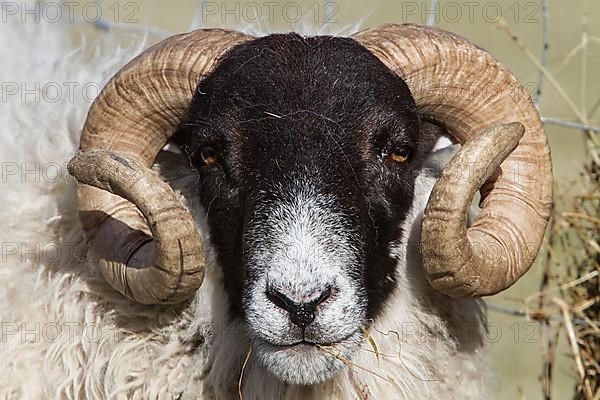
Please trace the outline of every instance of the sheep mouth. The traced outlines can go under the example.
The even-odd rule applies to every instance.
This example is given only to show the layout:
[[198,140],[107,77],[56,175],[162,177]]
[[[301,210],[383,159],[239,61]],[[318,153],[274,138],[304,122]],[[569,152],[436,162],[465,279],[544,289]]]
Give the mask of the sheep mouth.
[[307,340],[303,340],[287,345],[282,345],[282,347],[293,347],[302,346],[325,347],[330,347],[335,345],[339,343],[345,339],[341,339],[343,340],[332,342],[315,342]]
[[260,338],[254,338],[254,347],[259,361],[265,368],[282,381],[292,384],[307,385],[322,383],[335,377],[346,365],[345,361],[352,358],[362,343],[363,335],[361,330],[357,330],[350,335],[342,339],[329,342],[317,342],[304,339],[288,344],[274,344]]
[[295,342],[287,344],[283,344],[273,343],[265,340],[268,344],[277,348],[283,348],[281,349],[289,348],[302,347],[329,348],[334,347],[337,345],[341,344],[347,340],[351,339],[356,333],[355,331],[338,340],[332,341],[320,341],[312,340],[304,338]]

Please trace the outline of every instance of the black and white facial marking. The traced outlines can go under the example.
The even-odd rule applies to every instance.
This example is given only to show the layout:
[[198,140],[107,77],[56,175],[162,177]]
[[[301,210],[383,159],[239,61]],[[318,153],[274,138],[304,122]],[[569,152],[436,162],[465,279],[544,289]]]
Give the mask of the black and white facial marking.
[[405,83],[362,46],[350,39],[327,37],[303,38],[295,34],[280,34],[260,38],[232,49],[198,88],[187,117],[177,135],[198,174],[197,192],[207,213],[212,242],[224,271],[232,318],[243,317],[247,323],[256,354],[266,368],[282,380],[298,384],[314,384],[331,378],[343,365],[331,352],[350,359],[363,338],[361,327],[376,318],[394,288],[397,261],[390,256],[390,243],[402,236],[399,227],[411,204],[415,178],[433,141],[422,139],[414,102]]

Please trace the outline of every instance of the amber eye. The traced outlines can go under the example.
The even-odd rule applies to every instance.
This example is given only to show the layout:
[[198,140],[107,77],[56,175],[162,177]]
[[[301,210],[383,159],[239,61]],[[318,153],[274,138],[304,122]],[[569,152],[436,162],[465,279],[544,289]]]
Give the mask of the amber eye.
[[390,153],[388,157],[395,162],[400,163],[402,163],[408,160],[411,154],[411,151],[409,147],[404,145],[400,145],[396,147],[395,147],[393,151]]
[[209,145],[205,145],[201,147],[200,151],[200,155],[203,162],[206,166],[212,166],[216,164],[218,159],[218,154],[216,149],[212,146]]

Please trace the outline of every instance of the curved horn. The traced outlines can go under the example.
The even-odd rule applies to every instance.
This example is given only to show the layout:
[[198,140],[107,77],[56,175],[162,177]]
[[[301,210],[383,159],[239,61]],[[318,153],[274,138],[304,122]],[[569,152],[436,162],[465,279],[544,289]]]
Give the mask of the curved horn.
[[[464,147],[450,163],[435,186],[425,211],[422,226],[422,254],[425,273],[432,286],[445,294],[456,297],[473,297],[494,294],[509,287],[530,268],[539,250],[552,207],[552,173],[549,148],[539,115],[528,94],[509,70],[483,50],[455,35],[438,29],[407,24],[403,25],[388,25],[360,32],[352,36],[407,82],[420,114],[442,123]],[[481,213],[468,229],[466,225],[467,208],[477,188],[481,193]],[[523,136],[518,124],[493,127],[516,121],[524,127]]]
[[212,69],[217,59],[231,47],[251,38],[239,32],[215,29],[196,31],[171,37],[150,48],[124,66],[107,84],[91,107],[84,126],[80,143],[80,155],[69,162],[69,170],[79,182],[78,191],[78,207],[81,224],[87,239],[99,257],[98,265],[105,279],[116,289],[128,297],[143,304],[176,303],[191,297],[201,284],[204,276],[204,262],[202,240],[191,215],[168,185],[164,184],[149,169],[156,156],[172,135],[188,108],[199,81]]

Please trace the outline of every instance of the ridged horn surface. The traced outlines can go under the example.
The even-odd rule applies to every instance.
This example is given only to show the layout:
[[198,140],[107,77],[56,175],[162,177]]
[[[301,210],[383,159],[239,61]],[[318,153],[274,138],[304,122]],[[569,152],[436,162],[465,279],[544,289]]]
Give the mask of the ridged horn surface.
[[69,163],[69,170],[79,182],[78,191],[78,205],[80,220],[87,239],[99,259],[98,264],[102,274],[113,287],[131,299],[143,304],[176,303],[189,299],[201,285],[204,274],[204,261],[202,240],[191,215],[172,190],[149,170],[157,154],[171,137],[188,108],[197,85],[213,68],[219,57],[232,47],[253,37],[238,32],[216,29],[207,29],[174,36],[151,47],[127,64],[109,81],[91,107],[84,126],[80,143],[80,154]]
[[[488,53],[456,35],[436,28],[408,24],[384,26],[360,32],[352,36],[407,82],[421,115],[441,123],[464,147],[450,163],[435,186],[424,214],[421,238],[423,265],[427,278],[434,288],[452,297],[475,297],[494,294],[511,286],[529,269],[538,253],[552,209],[552,172],[549,147],[538,112],[528,94],[512,73]],[[467,207],[478,188],[481,194],[481,212],[471,226],[467,228]]]

